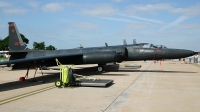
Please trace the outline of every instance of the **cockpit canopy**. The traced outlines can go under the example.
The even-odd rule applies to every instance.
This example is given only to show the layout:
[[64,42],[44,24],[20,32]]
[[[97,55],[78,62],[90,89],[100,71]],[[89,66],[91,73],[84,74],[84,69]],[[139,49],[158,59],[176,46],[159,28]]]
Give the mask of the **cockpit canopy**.
[[162,45],[155,45],[148,43],[143,43],[138,46],[141,46],[143,48],[162,48],[160,49],[164,48],[168,48],[166,46]]

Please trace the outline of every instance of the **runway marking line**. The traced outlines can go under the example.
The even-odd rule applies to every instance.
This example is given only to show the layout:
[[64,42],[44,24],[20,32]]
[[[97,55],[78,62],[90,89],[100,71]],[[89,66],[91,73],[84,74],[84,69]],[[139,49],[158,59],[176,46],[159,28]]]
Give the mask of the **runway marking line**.
[[[105,108],[106,109],[102,111],[107,111],[107,110],[118,98],[132,86],[140,77],[142,77],[143,74],[145,74],[145,72],[141,72],[135,79],[136,80],[133,80],[131,84],[126,88],[125,87],[125,91],[124,89],[112,102]],[[145,70],[149,69],[149,67],[154,63],[150,63],[146,68]]]
[[0,101],[0,105],[14,101],[22,98],[36,94],[41,92],[46,91],[57,87],[53,86],[49,86],[51,87],[48,87],[41,89],[31,92],[27,93],[17,96],[4,100]]

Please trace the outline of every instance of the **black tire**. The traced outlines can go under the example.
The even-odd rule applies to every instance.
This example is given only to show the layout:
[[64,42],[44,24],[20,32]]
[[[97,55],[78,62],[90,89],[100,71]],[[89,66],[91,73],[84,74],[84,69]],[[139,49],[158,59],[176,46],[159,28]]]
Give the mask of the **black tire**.
[[75,78],[73,74],[73,71],[70,67],[68,76],[69,78],[69,85],[73,85],[75,81]]
[[97,72],[102,72],[103,71],[103,67],[102,66],[98,66],[97,70],[99,71]]
[[55,80],[55,86],[57,87],[61,87],[63,84],[61,80],[59,78],[56,82]]

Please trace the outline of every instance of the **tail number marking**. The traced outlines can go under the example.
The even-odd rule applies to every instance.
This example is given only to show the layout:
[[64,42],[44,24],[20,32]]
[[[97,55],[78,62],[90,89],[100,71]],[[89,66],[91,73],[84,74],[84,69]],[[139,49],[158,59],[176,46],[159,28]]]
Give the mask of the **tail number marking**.
[[14,24],[9,24],[9,28],[10,27],[14,26]]
[[14,45],[17,46],[23,44],[20,42],[15,42]]
[[162,50],[160,49],[156,49],[156,52],[162,52]]
[[16,32],[14,31],[16,30],[12,29],[12,33]]

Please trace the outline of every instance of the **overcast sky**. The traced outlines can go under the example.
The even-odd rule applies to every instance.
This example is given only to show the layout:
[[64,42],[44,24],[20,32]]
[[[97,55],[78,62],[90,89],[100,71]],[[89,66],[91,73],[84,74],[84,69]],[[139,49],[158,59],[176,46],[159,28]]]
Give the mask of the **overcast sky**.
[[200,0],[123,0],[0,0],[0,38],[2,39],[8,36],[8,22],[15,22],[18,28],[19,32],[23,34],[28,38],[30,42],[27,47],[32,48],[33,42],[45,42],[46,45],[53,45],[57,48],[60,49],[77,48],[81,43],[84,47],[103,46],[106,41],[110,45],[118,45],[123,44],[123,39],[126,39],[128,44],[132,44],[134,38],[139,43],[152,43],[156,45],[164,45],[170,48],[176,48],[187,49],[196,51],[200,51]]

